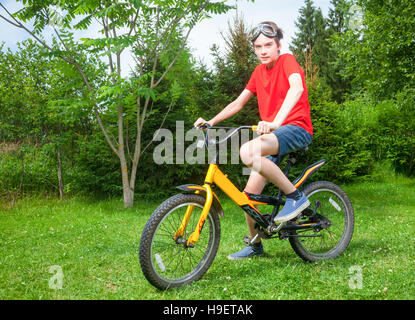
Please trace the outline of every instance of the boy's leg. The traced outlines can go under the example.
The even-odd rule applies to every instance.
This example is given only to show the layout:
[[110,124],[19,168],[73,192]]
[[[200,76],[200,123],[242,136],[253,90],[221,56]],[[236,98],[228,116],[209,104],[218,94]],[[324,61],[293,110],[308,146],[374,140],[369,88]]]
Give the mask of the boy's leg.
[[278,166],[270,160],[264,157],[268,155],[275,155],[279,153],[279,143],[276,135],[272,134],[266,134],[256,138],[246,143],[241,147],[240,154],[243,163],[257,172],[270,182],[274,184],[286,194],[293,193],[296,189]]
[[[261,136],[243,145],[240,152],[242,161],[249,167],[253,168],[244,191],[250,193],[257,194],[261,194],[268,180],[278,185],[287,184],[288,186],[281,190],[291,190],[290,188],[291,183],[277,166],[270,160],[263,157],[265,155],[274,154],[278,154],[278,140],[274,134]],[[253,245],[245,248],[228,256],[229,260],[243,259],[263,254],[263,249],[260,238],[258,237]],[[245,214],[246,220],[251,237],[254,238],[258,232],[255,228],[255,222],[249,215]],[[271,171],[281,171],[281,175],[275,174],[277,175],[269,175],[263,174],[262,165]]]
[[[279,167],[272,161],[266,158],[267,155],[277,155],[280,151],[279,141],[276,134],[270,133],[259,137],[248,142],[241,147],[240,154],[241,158],[245,165],[254,169],[251,174],[244,191],[250,193],[261,194],[267,180],[278,186],[287,196],[286,205],[292,203],[288,200],[288,196],[298,192]],[[255,244],[240,251],[228,256],[228,259],[242,259],[253,256],[263,254],[263,247],[258,238]],[[258,231],[254,228],[255,224],[254,220],[246,214],[246,219],[251,237],[255,237]],[[289,209],[288,214],[279,219],[285,221],[292,218],[292,208],[287,208],[285,205],[282,211]],[[304,141],[302,146],[296,148],[304,147],[311,142],[311,136],[308,141]],[[283,147],[286,149],[286,141],[282,141],[285,143]],[[275,222],[281,222],[276,219]],[[309,200],[304,196],[306,201]],[[278,218],[280,214],[277,215]]]
[[[229,255],[228,259],[232,260],[243,259],[263,254],[263,248],[261,243],[261,239],[258,237],[255,242],[252,246],[248,246],[239,251]],[[258,173],[254,171],[252,171],[244,191],[250,193],[256,194],[260,194],[265,186],[267,182],[265,178]],[[255,228],[255,222],[249,215],[245,213],[246,220],[251,238],[255,237],[258,232]]]
[[242,161],[249,167],[251,167],[269,181],[275,184],[286,196],[286,203],[274,220],[277,223],[279,223],[293,219],[301,213],[305,208],[309,206],[309,201],[305,195],[297,190],[288,178],[276,164],[264,156],[271,155],[275,155],[279,153],[284,154],[288,152],[293,151],[306,146],[311,142],[311,135],[301,128],[294,126],[285,126],[270,134],[266,134],[259,137],[248,142],[241,147],[240,153]]
[[[251,173],[245,188],[244,191],[248,193],[257,194],[261,194],[267,182],[265,178],[260,174],[254,171],[251,171]],[[254,238],[258,232],[255,228],[255,222],[246,212],[245,214],[246,222],[248,226],[249,231],[251,238]],[[260,242],[260,238],[258,237],[255,242],[255,243],[259,243]]]

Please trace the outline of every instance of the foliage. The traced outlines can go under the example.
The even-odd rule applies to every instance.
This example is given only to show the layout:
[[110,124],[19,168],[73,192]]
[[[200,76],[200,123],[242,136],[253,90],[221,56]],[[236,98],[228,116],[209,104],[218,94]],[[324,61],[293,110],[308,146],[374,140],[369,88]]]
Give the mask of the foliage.
[[[1,155],[0,194],[12,203],[19,197],[34,192],[56,192],[61,190],[68,195],[119,196],[124,193],[120,157],[116,157],[109,141],[119,154],[121,140],[130,185],[133,176],[135,198],[162,198],[174,192],[173,186],[185,183],[202,183],[206,166],[182,163],[155,165],[152,153],[157,144],[152,138],[159,127],[170,129],[175,140],[180,133],[176,131],[177,120],[184,124],[184,131],[189,130],[197,117],[211,118],[237,97],[244,88],[257,63],[248,35],[250,28],[239,11],[229,22],[227,30],[221,35],[225,44],[224,48],[213,46],[214,70],[196,63],[185,43],[189,24],[178,22],[177,27],[169,29],[169,18],[161,13],[184,14],[184,8],[162,7],[157,10],[149,8],[131,24],[135,15],[123,16],[141,5],[132,1],[114,4],[98,10],[99,3],[75,1],[65,7],[63,22],[55,23],[56,38],[49,44],[29,40],[19,44],[15,53],[1,46],[0,55],[0,133]],[[308,152],[302,155],[291,173],[294,177],[306,165],[325,157],[329,162],[314,177],[342,182],[373,179],[377,177],[380,164],[387,163],[394,170],[410,175],[415,173],[414,157],[415,147],[413,70],[408,67],[412,64],[411,16],[404,13],[405,0],[360,2],[365,17],[361,28],[350,28],[350,10],[354,2],[343,0],[332,0],[328,18],[322,17],[311,1],[306,2],[296,22],[303,22],[296,39],[313,40],[313,48],[303,41],[297,46],[303,56],[298,56],[305,72],[314,130],[314,139]],[[19,13],[24,22],[36,16],[35,37],[48,25],[46,13],[58,14],[44,9],[53,2],[44,1]],[[256,99],[251,99],[241,112],[220,124],[230,126],[255,123],[259,118]],[[79,41],[74,38],[73,30],[88,28],[97,19],[102,22],[103,35]],[[119,73],[118,56],[130,48],[137,62],[136,66],[128,76]],[[239,188],[243,188],[247,176],[241,175],[243,164],[222,166]],[[137,27],[143,35],[142,42],[132,40],[127,34]],[[221,12],[229,7],[211,7],[201,14],[206,16],[215,11]],[[403,10],[391,10],[389,14],[397,19],[393,22],[387,12],[392,3]],[[152,31],[159,16],[159,37]],[[379,73],[382,64],[389,64],[388,71]],[[376,9],[384,20],[374,17]],[[185,149],[195,141],[185,141]],[[381,26],[382,20],[390,26]]]
[[382,101],[377,107],[377,125],[375,129],[376,138],[370,146],[373,154],[379,159],[385,159],[391,162],[397,171],[410,175],[415,175],[415,125],[413,119],[415,119],[415,89],[407,89],[397,93],[393,99]]
[[[415,79],[413,70],[415,45],[414,32],[415,15],[409,13],[415,10],[413,1],[399,0],[391,0],[385,1],[371,0],[356,2],[363,11],[361,25],[346,32],[334,36],[333,46],[338,55],[338,66],[343,78],[352,83],[350,99],[364,104],[356,103],[354,107],[356,111],[367,115],[372,124],[367,134],[369,138],[366,148],[372,152],[372,157],[378,161],[387,160],[391,162],[396,170],[410,174],[414,174],[414,128],[412,122],[414,114],[414,95]],[[355,120],[361,122],[360,117]]]
[[[182,54],[189,34],[196,23],[212,14],[226,13],[231,8],[224,1],[214,2],[207,0],[187,0],[183,1],[155,0],[113,2],[109,1],[55,1],[49,0],[39,1],[25,0],[23,8],[16,15],[11,14],[4,5],[0,6],[9,14],[9,18],[1,17],[14,26],[25,29],[54,56],[58,57],[77,70],[78,77],[81,77],[88,94],[84,101],[88,105],[108,144],[119,159],[122,179],[122,187],[125,206],[131,206],[133,202],[139,160],[143,153],[142,136],[145,121],[154,104],[158,99],[155,89],[160,85]],[[127,79],[121,72],[121,56],[124,50],[130,50],[135,55],[136,65],[135,75]],[[75,41],[72,35],[73,30],[85,30],[91,26],[93,20],[101,24],[100,32],[102,36]],[[40,36],[49,25],[53,30],[57,40],[57,46],[53,47],[42,40]],[[109,58],[106,68],[86,62],[84,57],[92,56]],[[135,131],[131,140],[131,157],[126,135],[125,118],[136,123],[129,129]],[[176,104],[178,87],[173,82],[168,110]],[[23,23],[34,20],[34,30],[30,31]],[[100,70],[106,70],[105,78],[100,77]],[[81,45],[89,54],[77,50]]]
[[344,61],[342,72],[344,76],[353,79],[355,90],[366,90],[378,99],[390,99],[398,92],[406,88],[415,88],[415,75],[413,66],[415,62],[415,57],[413,53],[415,49],[415,17],[413,13],[415,9],[415,2],[408,0],[370,0],[368,1],[357,1],[364,13],[362,27],[354,30],[349,30],[344,34],[337,37],[336,45],[340,60]]
[[324,69],[326,61],[327,41],[326,22],[323,16],[320,8],[315,8],[312,0],[305,0],[304,6],[299,9],[299,16],[295,23],[298,29],[290,46],[290,50],[296,55],[298,61],[302,66],[304,63],[304,56],[313,51],[313,59],[320,69]]
[[368,179],[377,174],[375,170],[378,162],[388,161],[396,171],[410,175],[414,175],[415,140],[414,142],[415,130],[413,120],[415,115],[413,90],[407,90],[397,94],[395,98],[377,102],[367,95],[352,100],[348,100],[341,104],[326,102],[318,105],[314,104],[312,108],[312,114],[314,129],[314,137],[306,161],[318,160],[318,158],[327,158],[328,166],[323,170],[325,177],[337,181],[352,181],[358,179]]
[[[356,19],[352,14],[351,8],[352,3],[346,0],[331,0],[332,7],[329,10],[328,17],[326,18],[327,30],[327,42],[328,44],[327,49],[323,54],[326,61],[322,79],[328,88],[330,88],[331,96],[333,100],[339,103],[345,101],[347,96],[351,90],[351,79],[347,77],[343,77],[340,73],[344,65],[344,60],[342,60],[334,44],[336,37],[342,35],[350,29],[351,19]],[[340,50],[344,50],[343,46]]]
[[[305,70],[315,134],[307,161],[321,157],[327,158],[331,170],[323,173],[332,180],[346,181],[367,178],[373,173],[377,161],[388,160],[396,170],[409,174],[413,174],[414,161],[413,154],[415,147],[413,140],[413,125],[407,121],[413,114],[413,76],[409,66],[413,64],[413,24],[408,25],[414,18],[405,11],[413,5],[402,1],[362,1],[357,3],[362,7],[356,7],[352,1],[339,1],[332,1],[329,16],[326,20],[326,43],[328,50],[317,56],[313,50],[319,48],[315,42],[311,52],[298,56]],[[312,6],[312,1],[306,1],[300,12],[297,24],[299,30],[293,43],[300,44],[292,49],[306,50],[318,32],[319,26],[315,22],[316,9]],[[354,7],[363,9],[363,21],[351,21]],[[326,65],[320,63],[318,56],[325,57]]]
[[[209,116],[212,117],[222,110],[229,103],[236,99],[245,88],[257,63],[257,59],[253,51],[252,45],[249,34],[252,28],[246,25],[243,15],[237,12],[232,21],[228,21],[228,28],[226,32],[221,35],[224,40],[225,48],[225,54],[220,54],[220,48],[214,45],[211,49],[212,54],[214,58],[214,65],[215,69],[214,78],[212,82],[213,92],[213,107],[209,108]],[[238,126],[242,124],[252,124],[257,122],[259,118],[257,107],[256,99],[252,99],[244,108],[244,110],[231,119],[227,120],[223,123],[231,125]]]
[[4,199],[8,201],[9,205],[13,206],[19,198],[26,196],[31,193],[42,193],[48,190],[54,191],[58,190],[57,180],[55,166],[56,168],[56,160],[46,153],[42,148],[15,143],[2,143],[0,146],[0,199]]
[[[5,125],[0,128],[0,140],[6,146],[16,146],[18,152],[25,155],[22,160],[24,165],[24,177],[23,182],[8,170],[3,171],[9,189],[23,183],[22,191],[40,191],[42,186],[45,190],[58,189],[62,199],[65,192],[64,178],[65,170],[73,165],[73,158],[79,144],[79,138],[90,130],[89,107],[84,102],[86,91],[77,73],[69,66],[47,52],[44,48],[29,39],[18,45],[18,49],[14,54],[10,49],[0,52],[0,71],[2,78],[0,85],[0,119]],[[34,173],[29,169],[38,166],[39,174]],[[43,166],[48,167],[48,172],[42,171]],[[98,67],[101,62],[92,60]],[[27,155],[37,155],[32,157]]]
[[[308,61],[312,61],[320,79],[320,84],[325,90],[330,93],[331,98],[337,102],[341,102],[345,100],[346,94],[350,92],[350,80],[344,77],[340,76],[340,70],[344,65],[343,60],[339,59],[339,54],[336,48],[333,44],[334,38],[343,34],[349,29],[351,15],[350,11],[351,3],[346,0],[332,0],[327,19],[323,16],[320,8],[316,8],[312,0],[306,0],[304,6],[300,8],[296,24],[298,31],[295,36],[290,47],[300,64],[306,69]],[[344,50],[343,46],[340,50]]]
[[[42,54],[36,44],[30,40],[18,45],[17,53],[13,54],[10,49],[6,51],[0,50],[0,75],[1,79],[0,86],[0,120],[2,124],[0,127],[0,135],[2,139],[12,142],[20,141],[26,137],[30,136],[33,142],[37,142],[41,139],[44,126],[42,121],[48,118],[42,108],[45,101],[45,91],[46,85],[45,76],[47,68],[47,64],[42,58]],[[37,115],[34,117],[30,116],[33,114]]]

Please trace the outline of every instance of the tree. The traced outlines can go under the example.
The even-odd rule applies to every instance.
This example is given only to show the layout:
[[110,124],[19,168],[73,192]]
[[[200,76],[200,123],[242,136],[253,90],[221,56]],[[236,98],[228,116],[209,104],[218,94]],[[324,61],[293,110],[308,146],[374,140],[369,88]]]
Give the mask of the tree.
[[[222,110],[226,105],[237,98],[244,89],[250,79],[251,75],[258,63],[258,61],[253,51],[253,47],[250,38],[251,27],[247,26],[241,13],[236,12],[234,18],[228,22],[228,28],[226,32],[221,34],[225,44],[225,55],[219,53],[219,47],[215,46],[211,48],[214,59],[215,72],[214,77],[215,108],[211,111],[215,114]],[[242,123],[255,123],[259,117],[256,99],[252,99],[246,106],[243,111],[236,115],[234,119],[227,120],[239,126]]]
[[295,23],[295,24],[298,29],[292,42],[290,49],[296,57],[300,65],[304,65],[305,57],[311,53],[312,53],[314,63],[318,66],[320,70],[325,70],[326,66],[326,58],[325,60],[328,45],[326,27],[326,22],[323,16],[320,8],[315,8],[312,0],[305,0],[304,6],[300,8],[299,12],[300,14]]
[[331,0],[330,2],[331,6],[328,14],[327,23],[328,31],[329,35],[336,34],[342,34],[349,30],[350,10],[351,6],[351,2],[348,0]]
[[[138,162],[142,153],[141,137],[145,120],[153,102],[157,100],[155,88],[160,85],[181,55],[190,32],[197,22],[213,13],[217,14],[227,12],[231,7],[222,2],[212,2],[208,0],[185,0],[181,1],[169,0],[130,0],[121,2],[107,1],[87,1],[83,0],[69,1],[45,0],[41,1],[25,0],[23,9],[13,15],[1,4],[8,16],[0,15],[5,20],[16,27],[24,29],[53,54],[63,60],[77,71],[88,91],[88,96],[84,101],[89,104],[91,111],[100,127],[110,148],[119,158],[122,178],[124,206],[127,207],[133,204]],[[128,166],[125,133],[125,116],[135,114],[135,123],[136,137],[132,154],[131,168]],[[129,78],[123,75],[121,68],[121,55],[129,50],[135,53],[138,69],[138,76]],[[91,26],[93,21],[101,24],[101,37],[75,41],[72,32],[76,30],[84,30]],[[107,82],[103,84],[97,83],[97,75],[100,70],[90,63],[90,56],[107,57]],[[58,50],[42,40],[41,34],[50,24],[59,42]],[[34,19],[34,30],[29,30],[24,23]],[[89,55],[77,53],[81,47],[89,51]],[[112,130],[116,128],[116,137],[112,137]],[[170,47],[178,48],[175,52],[171,52]],[[180,42],[178,47],[171,44]],[[160,71],[160,62],[164,68]],[[174,97],[174,86],[171,93]]]
[[415,43],[414,39],[415,29],[415,2],[408,0],[371,0],[357,2],[363,12],[363,18],[361,28],[352,29],[347,31],[336,39],[336,45],[339,58],[344,61],[342,72],[343,76],[353,79],[355,91],[365,90],[379,99],[387,99],[392,97],[398,92],[415,86],[415,72],[413,67],[415,63]]
[[347,0],[331,0],[331,6],[329,10],[327,21],[327,26],[328,40],[330,44],[326,54],[327,63],[326,64],[327,68],[325,73],[323,75],[325,81],[330,88],[332,98],[340,104],[351,90],[351,85],[350,80],[341,75],[342,66],[344,65],[344,61],[340,59],[334,43],[336,38],[346,33],[349,29],[351,15],[350,10],[351,6],[351,2]]
[[[228,29],[226,33],[221,35],[225,42],[225,50],[226,52],[225,65],[221,66],[219,73],[225,69],[232,70],[234,76],[237,75],[237,77],[234,77],[233,83],[230,87],[232,88],[232,98],[239,94],[245,87],[250,78],[251,74],[258,63],[257,58],[253,51],[253,46],[250,39],[250,32],[252,28],[246,25],[243,14],[237,11],[232,21],[228,21]],[[226,89],[224,85],[222,89]]]
[[300,10],[300,15],[296,22],[298,30],[292,44],[291,49],[304,69],[311,60],[319,76],[320,83],[324,90],[330,93],[331,99],[339,102],[343,101],[351,89],[350,80],[340,74],[345,61],[340,58],[336,48],[335,39],[349,30],[350,21],[351,13],[350,15],[351,2],[347,0],[332,0],[327,19],[323,16],[320,8],[315,8],[312,0],[306,0],[304,5]]

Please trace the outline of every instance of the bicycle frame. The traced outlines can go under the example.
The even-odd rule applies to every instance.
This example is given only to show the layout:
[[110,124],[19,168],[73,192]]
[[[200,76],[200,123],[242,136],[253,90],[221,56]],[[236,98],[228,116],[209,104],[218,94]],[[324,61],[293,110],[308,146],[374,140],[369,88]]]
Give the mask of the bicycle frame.
[[[235,186],[219,168],[217,164],[210,164],[205,178],[203,186],[195,185],[185,185],[177,187],[184,191],[197,193],[206,192],[206,201],[199,219],[194,231],[187,240],[187,246],[194,246],[199,239],[201,231],[211,208],[212,203],[217,211],[223,214],[218,197],[213,192],[211,187],[213,183],[219,188],[231,199],[239,206],[260,226],[265,229],[270,225],[269,221],[256,209],[255,205],[271,205],[278,206],[285,203],[280,197],[276,197],[264,195],[253,195],[242,192]],[[293,183],[296,188],[299,188],[309,176],[327,162],[323,159],[306,168],[294,181]],[[183,235],[191,216],[194,206],[189,204],[180,226],[174,236],[174,240]],[[251,130],[257,130],[254,125]]]

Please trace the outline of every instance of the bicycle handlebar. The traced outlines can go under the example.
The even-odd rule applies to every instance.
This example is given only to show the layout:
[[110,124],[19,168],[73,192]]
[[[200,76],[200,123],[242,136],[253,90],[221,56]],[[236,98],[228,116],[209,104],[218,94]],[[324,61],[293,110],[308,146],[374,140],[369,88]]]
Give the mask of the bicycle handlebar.
[[237,128],[231,127],[220,127],[210,126],[209,124],[205,123],[196,127],[198,129],[234,129],[238,131],[242,129],[251,129],[252,131],[256,131],[258,127],[257,125],[249,126],[242,126]]
[[244,129],[248,129],[253,131],[257,131],[257,125],[249,126],[242,126],[237,128],[231,127],[220,127],[210,126],[209,124],[205,123],[196,127],[198,128],[196,129],[205,129],[208,131],[212,129],[234,129],[230,134],[223,139],[219,141],[215,141],[213,144],[211,141],[208,141],[208,132],[207,133],[205,137],[206,146],[210,144],[209,143],[216,145],[220,144],[226,141],[231,137],[241,130]]

